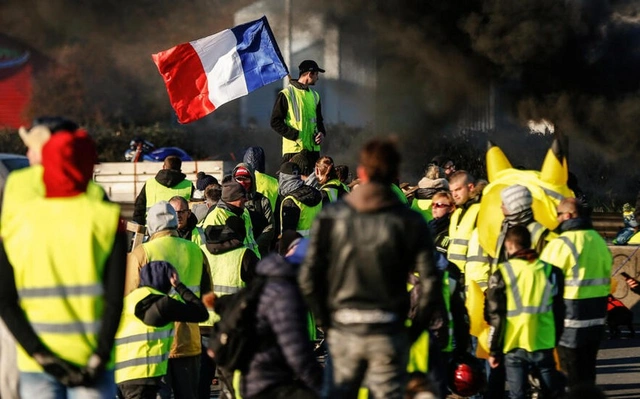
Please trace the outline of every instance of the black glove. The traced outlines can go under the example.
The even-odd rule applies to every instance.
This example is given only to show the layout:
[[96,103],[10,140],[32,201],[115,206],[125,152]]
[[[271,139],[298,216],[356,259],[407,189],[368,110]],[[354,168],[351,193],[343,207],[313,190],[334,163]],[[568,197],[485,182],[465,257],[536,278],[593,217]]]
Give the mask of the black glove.
[[79,367],[76,366],[60,358],[49,352],[33,353],[34,360],[43,368],[45,372],[55,377],[58,382],[68,387],[75,387],[83,385],[85,378]]
[[104,370],[105,363],[97,354],[93,354],[89,359],[87,366],[83,367],[81,371],[84,380],[82,385],[87,386],[91,386],[95,384],[97,380],[102,374]]

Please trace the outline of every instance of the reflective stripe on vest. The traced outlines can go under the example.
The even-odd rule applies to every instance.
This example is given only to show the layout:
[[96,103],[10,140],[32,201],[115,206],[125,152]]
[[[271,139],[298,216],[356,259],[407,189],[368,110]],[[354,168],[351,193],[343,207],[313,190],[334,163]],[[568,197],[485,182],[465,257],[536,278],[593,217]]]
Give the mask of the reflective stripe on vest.
[[467,251],[470,238],[475,227],[478,214],[480,208],[479,204],[472,204],[466,211],[461,219],[460,216],[462,213],[462,209],[457,209],[452,215],[449,227],[450,244],[448,248],[448,252],[447,259],[458,266],[463,273],[464,271],[464,265],[467,259]]
[[330,202],[336,202],[339,198],[339,191],[341,187],[344,194],[348,192],[345,185],[337,179],[332,179],[323,185],[321,189],[326,192]]
[[[291,195],[289,195],[283,199],[282,204],[287,200],[292,200],[295,204],[300,210],[300,215],[296,229],[296,231],[304,237],[308,237],[310,233],[310,229],[313,222],[317,214],[321,211],[322,207],[322,202],[320,202],[314,206],[308,206],[303,203]],[[282,222],[282,206],[280,212],[280,219]]]
[[155,178],[152,178],[147,180],[145,184],[146,206],[147,210],[159,201],[169,201],[174,196],[180,196],[189,201],[191,197],[192,185],[191,181],[186,179],[172,187],[167,187],[159,183]]
[[[119,205],[94,199],[84,193],[74,197],[56,198],[36,198],[29,201],[29,212],[21,212],[20,223],[9,223],[3,226],[3,236],[5,251],[14,271],[16,288],[19,294],[19,305],[42,343],[57,356],[80,367],[84,366],[96,348],[104,307],[102,280],[106,263],[112,249],[119,221],[120,209]],[[25,372],[42,372],[42,368],[18,345],[18,369]]]
[[297,153],[304,149],[311,151],[320,151],[320,146],[315,143],[314,136],[317,131],[317,106],[320,100],[319,94],[309,87],[308,90],[299,89],[290,84],[289,86],[281,91],[287,100],[288,104],[288,111],[285,120],[285,124],[299,131],[298,139],[294,141],[283,138],[283,154],[292,153]]
[[506,353],[516,348],[520,348],[530,352],[553,348],[555,344],[555,326],[552,305],[553,301],[552,294],[556,285],[556,281],[548,281],[551,274],[551,265],[537,260],[532,262],[519,259],[514,259],[497,266],[504,278],[507,303],[507,316],[504,337],[504,344],[503,351]]
[[[220,254],[211,254],[204,244],[201,248],[207,258],[209,264],[212,281],[214,282],[213,291],[217,297],[232,294],[237,292],[246,285],[241,278],[242,261],[248,248],[242,247]],[[199,324],[202,326],[211,326],[221,318],[214,312],[210,310],[208,320]]]
[[161,327],[148,326],[135,316],[136,305],[143,299],[152,294],[159,295],[166,295],[161,292],[150,287],[140,287],[124,297],[123,310],[120,325],[115,337],[115,382],[119,384],[126,381],[144,378],[159,377],[166,374],[170,349],[173,339],[174,322]]
[[480,244],[479,240],[478,229],[474,229],[470,238],[468,245],[466,261],[464,265],[465,283],[465,292],[468,292],[468,286],[471,281],[475,281],[484,292],[487,288],[491,267],[491,260],[489,256]]

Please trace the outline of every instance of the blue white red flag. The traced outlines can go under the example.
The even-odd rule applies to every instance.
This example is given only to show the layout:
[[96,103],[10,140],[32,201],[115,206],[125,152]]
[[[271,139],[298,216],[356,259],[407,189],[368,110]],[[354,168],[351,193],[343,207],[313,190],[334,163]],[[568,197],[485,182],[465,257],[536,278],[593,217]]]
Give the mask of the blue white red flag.
[[209,114],[222,105],[286,76],[288,71],[267,20],[265,16],[261,18],[220,32],[210,36],[186,43],[152,55],[154,61],[165,82],[171,103],[178,117],[179,122],[185,124],[199,119]]

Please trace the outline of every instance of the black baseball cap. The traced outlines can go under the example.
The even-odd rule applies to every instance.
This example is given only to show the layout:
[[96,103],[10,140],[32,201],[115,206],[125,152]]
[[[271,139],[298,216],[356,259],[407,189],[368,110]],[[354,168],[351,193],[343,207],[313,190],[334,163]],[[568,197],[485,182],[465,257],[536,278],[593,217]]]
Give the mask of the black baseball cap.
[[312,60],[304,60],[299,66],[299,70],[300,74],[301,74],[305,72],[317,72],[324,73],[325,71],[324,69],[320,68],[316,62]]

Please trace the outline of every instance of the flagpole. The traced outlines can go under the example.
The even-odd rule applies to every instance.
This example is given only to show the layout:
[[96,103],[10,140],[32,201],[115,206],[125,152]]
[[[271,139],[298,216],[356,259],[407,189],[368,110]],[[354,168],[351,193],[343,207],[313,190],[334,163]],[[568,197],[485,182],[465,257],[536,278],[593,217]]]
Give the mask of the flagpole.
[[284,0],[284,8],[285,30],[284,57],[284,58],[289,69],[289,74],[283,78],[283,88],[287,87],[291,78],[291,70],[292,66],[291,61],[292,37],[292,0]]

